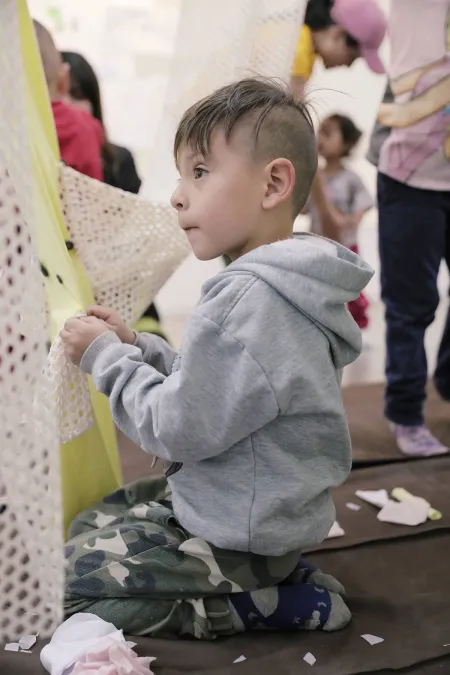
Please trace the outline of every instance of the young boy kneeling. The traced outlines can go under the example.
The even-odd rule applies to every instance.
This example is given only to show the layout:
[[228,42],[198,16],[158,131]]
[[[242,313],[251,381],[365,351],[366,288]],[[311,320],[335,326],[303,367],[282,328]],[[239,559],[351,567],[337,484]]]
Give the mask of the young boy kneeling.
[[302,551],[324,541],[336,516],[330,489],[347,479],[351,463],[350,440],[340,392],[341,370],[359,355],[361,334],[345,305],[358,297],[373,273],[359,257],[342,246],[309,234],[293,237],[293,220],[305,204],[318,165],[314,131],[307,109],[282,87],[260,79],[248,79],[222,88],[190,108],[179,123],[174,149],[180,180],[171,200],[196,256],[203,261],[227,254],[234,262],[204,286],[200,302],[189,320],[179,355],[158,337],[130,332],[112,310],[92,307],[87,317],[68,321],[62,333],[68,354],[87,373],[92,374],[96,387],[108,397],[117,426],[145,450],[165,461],[165,478],[146,478],[111,495],[75,520],[66,550],[68,565],[65,612],[91,611],[130,633],[169,636],[188,634],[205,639],[250,629],[340,629],[351,619],[339,582],[300,559]]

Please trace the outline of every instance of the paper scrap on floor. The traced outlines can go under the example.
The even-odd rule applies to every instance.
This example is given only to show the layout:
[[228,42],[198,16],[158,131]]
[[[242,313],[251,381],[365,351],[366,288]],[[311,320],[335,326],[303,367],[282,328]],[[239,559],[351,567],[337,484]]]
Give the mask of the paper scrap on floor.
[[361,506],[352,502],[348,502],[347,501],[346,506],[348,509],[356,512],[360,510],[361,508]]
[[384,642],[384,638],[383,638],[369,634],[364,634],[360,636],[365,640],[372,646],[376,645],[380,643]]
[[246,657],[242,655],[236,659],[233,663],[236,664],[236,663],[240,663],[246,660]]
[[26,651],[31,649],[36,643],[38,635],[26,635],[19,640],[19,645],[21,650]]
[[99,671],[114,675],[118,672],[126,672],[130,675],[151,675],[150,665],[154,658],[150,657],[139,657],[133,650],[135,643],[127,642],[123,635],[122,630],[117,630],[113,624],[104,621],[95,615],[87,613],[73,614],[57,628],[50,642],[41,650],[41,662],[45,669],[52,675],[62,675],[68,669],[73,667],[72,675],[86,675],[90,673]]
[[[407,501],[416,498],[416,497],[403,488],[394,488],[391,493],[392,498],[398,501]],[[427,517],[431,520],[439,520],[443,517],[441,512],[431,507],[432,506],[428,503],[428,507]]]
[[150,668],[150,664],[155,660],[155,657],[140,657],[134,652],[133,648],[137,644],[132,642],[119,642],[107,636],[99,641],[95,647],[84,655],[81,660],[76,662],[70,675],[93,675],[96,673],[102,673],[102,675],[132,675],[155,675]]
[[386,505],[389,500],[389,495],[385,489],[381,489],[379,490],[369,490],[365,491],[361,490],[357,490],[355,493],[357,497],[366,502],[381,509]]
[[335,521],[332,526],[327,537],[328,539],[333,538],[344,536],[345,534],[344,530],[342,529],[337,521]]
[[12,651],[24,653],[31,653],[31,649],[36,643],[38,636],[34,634],[32,635],[27,635],[20,638],[19,642],[6,644],[4,648],[5,651]]
[[304,657],[303,660],[307,663],[312,666],[316,663],[316,659],[313,654],[312,654],[308,652]]
[[415,497],[406,501],[400,502],[389,500],[388,502],[377,515],[378,520],[389,523],[411,526],[416,526],[427,521],[429,507],[429,503],[421,497]]

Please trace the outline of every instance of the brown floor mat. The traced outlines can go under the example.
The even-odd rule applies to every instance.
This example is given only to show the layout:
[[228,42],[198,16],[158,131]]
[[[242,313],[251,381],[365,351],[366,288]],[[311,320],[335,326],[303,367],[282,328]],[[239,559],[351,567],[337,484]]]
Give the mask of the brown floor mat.
[[[400,461],[409,459],[400,453],[394,442],[383,413],[384,384],[377,384],[350,386],[343,388],[343,397],[349,423],[353,447],[353,461],[355,466],[362,464],[371,464]],[[426,420],[433,432],[438,436],[441,441],[450,445],[450,403],[444,401],[439,397],[434,388],[430,385],[425,412]]]
[[[315,563],[342,580],[349,590],[348,601],[353,613],[353,622],[344,631],[332,634],[315,633],[265,634],[245,635],[212,643],[189,641],[170,642],[145,638],[133,638],[141,655],[157,656],[153,671],[158,675],[306,675],[388,675],[394,673],[408,675],[447,675],[450,671],[450,647],[444,647],[450,636],[450,576],[448,572],[448,558],[450,554],[450,534],[440,531],[403,540],[401,544],[391,541],[341,551],[323,552],[310,557]],[[34,648],[32,655],[0,652],[0,675],[45,675],[37,657],[42,644]],[[367,633],[384,638],[383,643],[371,647],[360,636]],[[312,669],[302,659],[309,651],[318,659]],[[247,660],[237,665],[232,662],[243,654]]]
[[[358,469],[351,476],[347,485],[338,489],[335,496],[341,523],[346,531],[346,536],[324,545],[322,549],[311,554],[310,559],[325,571],[335,576],[347,587],[349,604],[354,617],[351,625],[342,632],[333,634],[305,633],[278,635],[260,634],[246,635],[213,643],[199,643],[192,641],[170,642],[136,637],[140,653],[159,657],[154,668],[156,675],[175,675],[198,674],[233,675],[237,672],[250,675],[299,675],[310,672],[316,675],[387,675],[395,670],[398,675],[442,675],[450,673],[450,648],[443,645],[450,643],[450,576],[447,571],[450,555],[450,532],[448,528],[450,520],[450,457]],[[389,488],[399,485],[428,498],[435,507],[443,511],[444,519],[423,527],[409,528],[381,523],[375,517],[376,509],[368,505],[357,512],[348,511],[345,506],[357,488]],[[31,655],[0,652],[0,675],[40,675],[44,673],[38,662],[38,647]],[[371,647],[359,636],[368,633],[384,638],[381,644]],[[318,659],[312,670],[302,659],[309,651]],[[237,666],[232,662],[243,654],[247,660]],[[326,551],[329,544],[340,548]]]
[[[422,661],[423,675],[433,672],[434,664],[425,667],[424,661],[440,658],[441,674],[450,672],[450,648],[444,647],[450,634],[450,577],[446,572],[448,565],[445,552],[450,553],[450,536],[446,533],[437,533],[432,535],[405,540],[400,548],[394,541],[350,550],[329,552],[312,556],[312,560],[338,577],[352,589],[348,599],[354,615],[353,623],[342,632],[333,634],[303,633],[284,635],[249,635],[219,642],[215,644],[171,643],[169,650],[163,641],[140,640],[141,652],[158,656],[161,675],[180,675],[187,673],[225,675],[298,675],[310,673],[317,675],[359,675],[402,668],[404,673],[414,673],[409,666]],[[371,647],[360,636],[368,633],[384,638],[384,643]],[[311,652],[317,660],[313,668],[303,661],[304,654]],[[237,667],[232,661],[242,655],[248,659]],[[430,558],[439,562],[432,570],[428,571]]]
[[[394,675],[447,675],[450,671],[450,639],[450,576],[447,571],[450,554],[450,457],[382,465],[404,459],[396,450],[382,415],[382,385],[346,387],[344,395],[354,445],[355,469],[347,484],[336,491],[335,497],[339,522],[346,532],[345,537],[329,541],[311,555],[311,560],[346,584],[354,618],[350,627],[340,633],[330,634],[317,633],[246,635],[214,643],[174,642],[137,638],[139,653],[158,657],[154,667],[155,675],[281,675]],[[348,501],[360,503],[354,494],[356,489],[378,489],[383,488],[403,487],[425,498],[445,515],[443,520],[413,528],[380,523],[376,518],[376,509],[366,504],[356,513],[345,507]],[[34,647],[33,654],[19,654],[0,651],[0,675],[44,675],[46,671],[39,664],[39,648],[43,643]],[[120,442],[125,481],[161,471],[160,465],[151,470],[151,458],[123,437]],[[450,442],[450,408],[432,392],[427,405],[427,420],[442,440]],[[359,635],[369,633],[385,638],[383,643],[370,647]],[[318,659],[312,668],[302,660],[308,651]],[[232,664],[241,654],[247,658],[242,664]],[[380,466],[363,467],[372,463]]]
[[[347,548],[374,541],[394,539],[410,536],[416,536],[426,532],[442,529],[450,530],[450,455],[419,461],[363,467],[353,471],[345,484],[334,491],[337,520],[345,532],[345,536],[327,540],[315,550],[323,550]],[[378,508],[364,502],[354,495],[356,490],[373,490],[386,489],[389,495],[394,487],[401,487],[413,494],[424,498],[436,509],[442,512],[444,518],[434,521],[428,520],[423,524],[415,527],[381,522],[377,518]],[[345,505],[349,503],[361,505],[360,511],[352,511]]]

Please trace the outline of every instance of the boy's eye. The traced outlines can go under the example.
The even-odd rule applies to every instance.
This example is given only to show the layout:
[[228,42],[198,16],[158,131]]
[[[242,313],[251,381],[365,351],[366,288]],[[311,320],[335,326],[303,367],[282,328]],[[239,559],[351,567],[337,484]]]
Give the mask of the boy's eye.
[[207,173],[206,169],[200,167],[196,167],[194,170],[194,179],[196,179],[196,180],[202,177]]

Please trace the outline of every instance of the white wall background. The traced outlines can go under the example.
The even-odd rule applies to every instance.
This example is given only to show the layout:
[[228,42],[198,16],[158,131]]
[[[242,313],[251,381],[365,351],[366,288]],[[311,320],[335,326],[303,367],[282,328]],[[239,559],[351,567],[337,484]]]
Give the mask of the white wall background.
[[[52,30],[59,48],[80,51],[91,61],[100,78],[108,131],[112,141],[126,145],[134,152],[145,185],[153,180],[149,172],[153,141],[162,111],[171,58],[175,42],[179,4],[188,0],[66,0],[28,0],[31,14],[44,23]],[[364,159],[370,133],[385,85],[385,78],[372,74],[361,61],[349,69],[344,68],[325,71],[319,65],[310,83],[310,99],[319,118],[336,111],[350,115],[364,132],[363,138],[352,162],[375,197],[376,170]],[[180,268],[162,290],[158,298],[158,305],[164,314],[183,314],[190,311],[197,301],[201,286],[207,278],[220,269],[221,261],[201,263],[192,256]],[[377,216],[375,208],[366,217],[361,227],[360,242],[362,255],[377,271],[379,267],[377,249]],[[379,298],[379,283],[376,275],[367,291],[373,300]],[[439,280],[442,293],[446,293],[447,277],[444,269]],[[299,218],[297,224],[299,230],[308,225],[305,218]],[[386,12],[390,0],[379,0]]]

